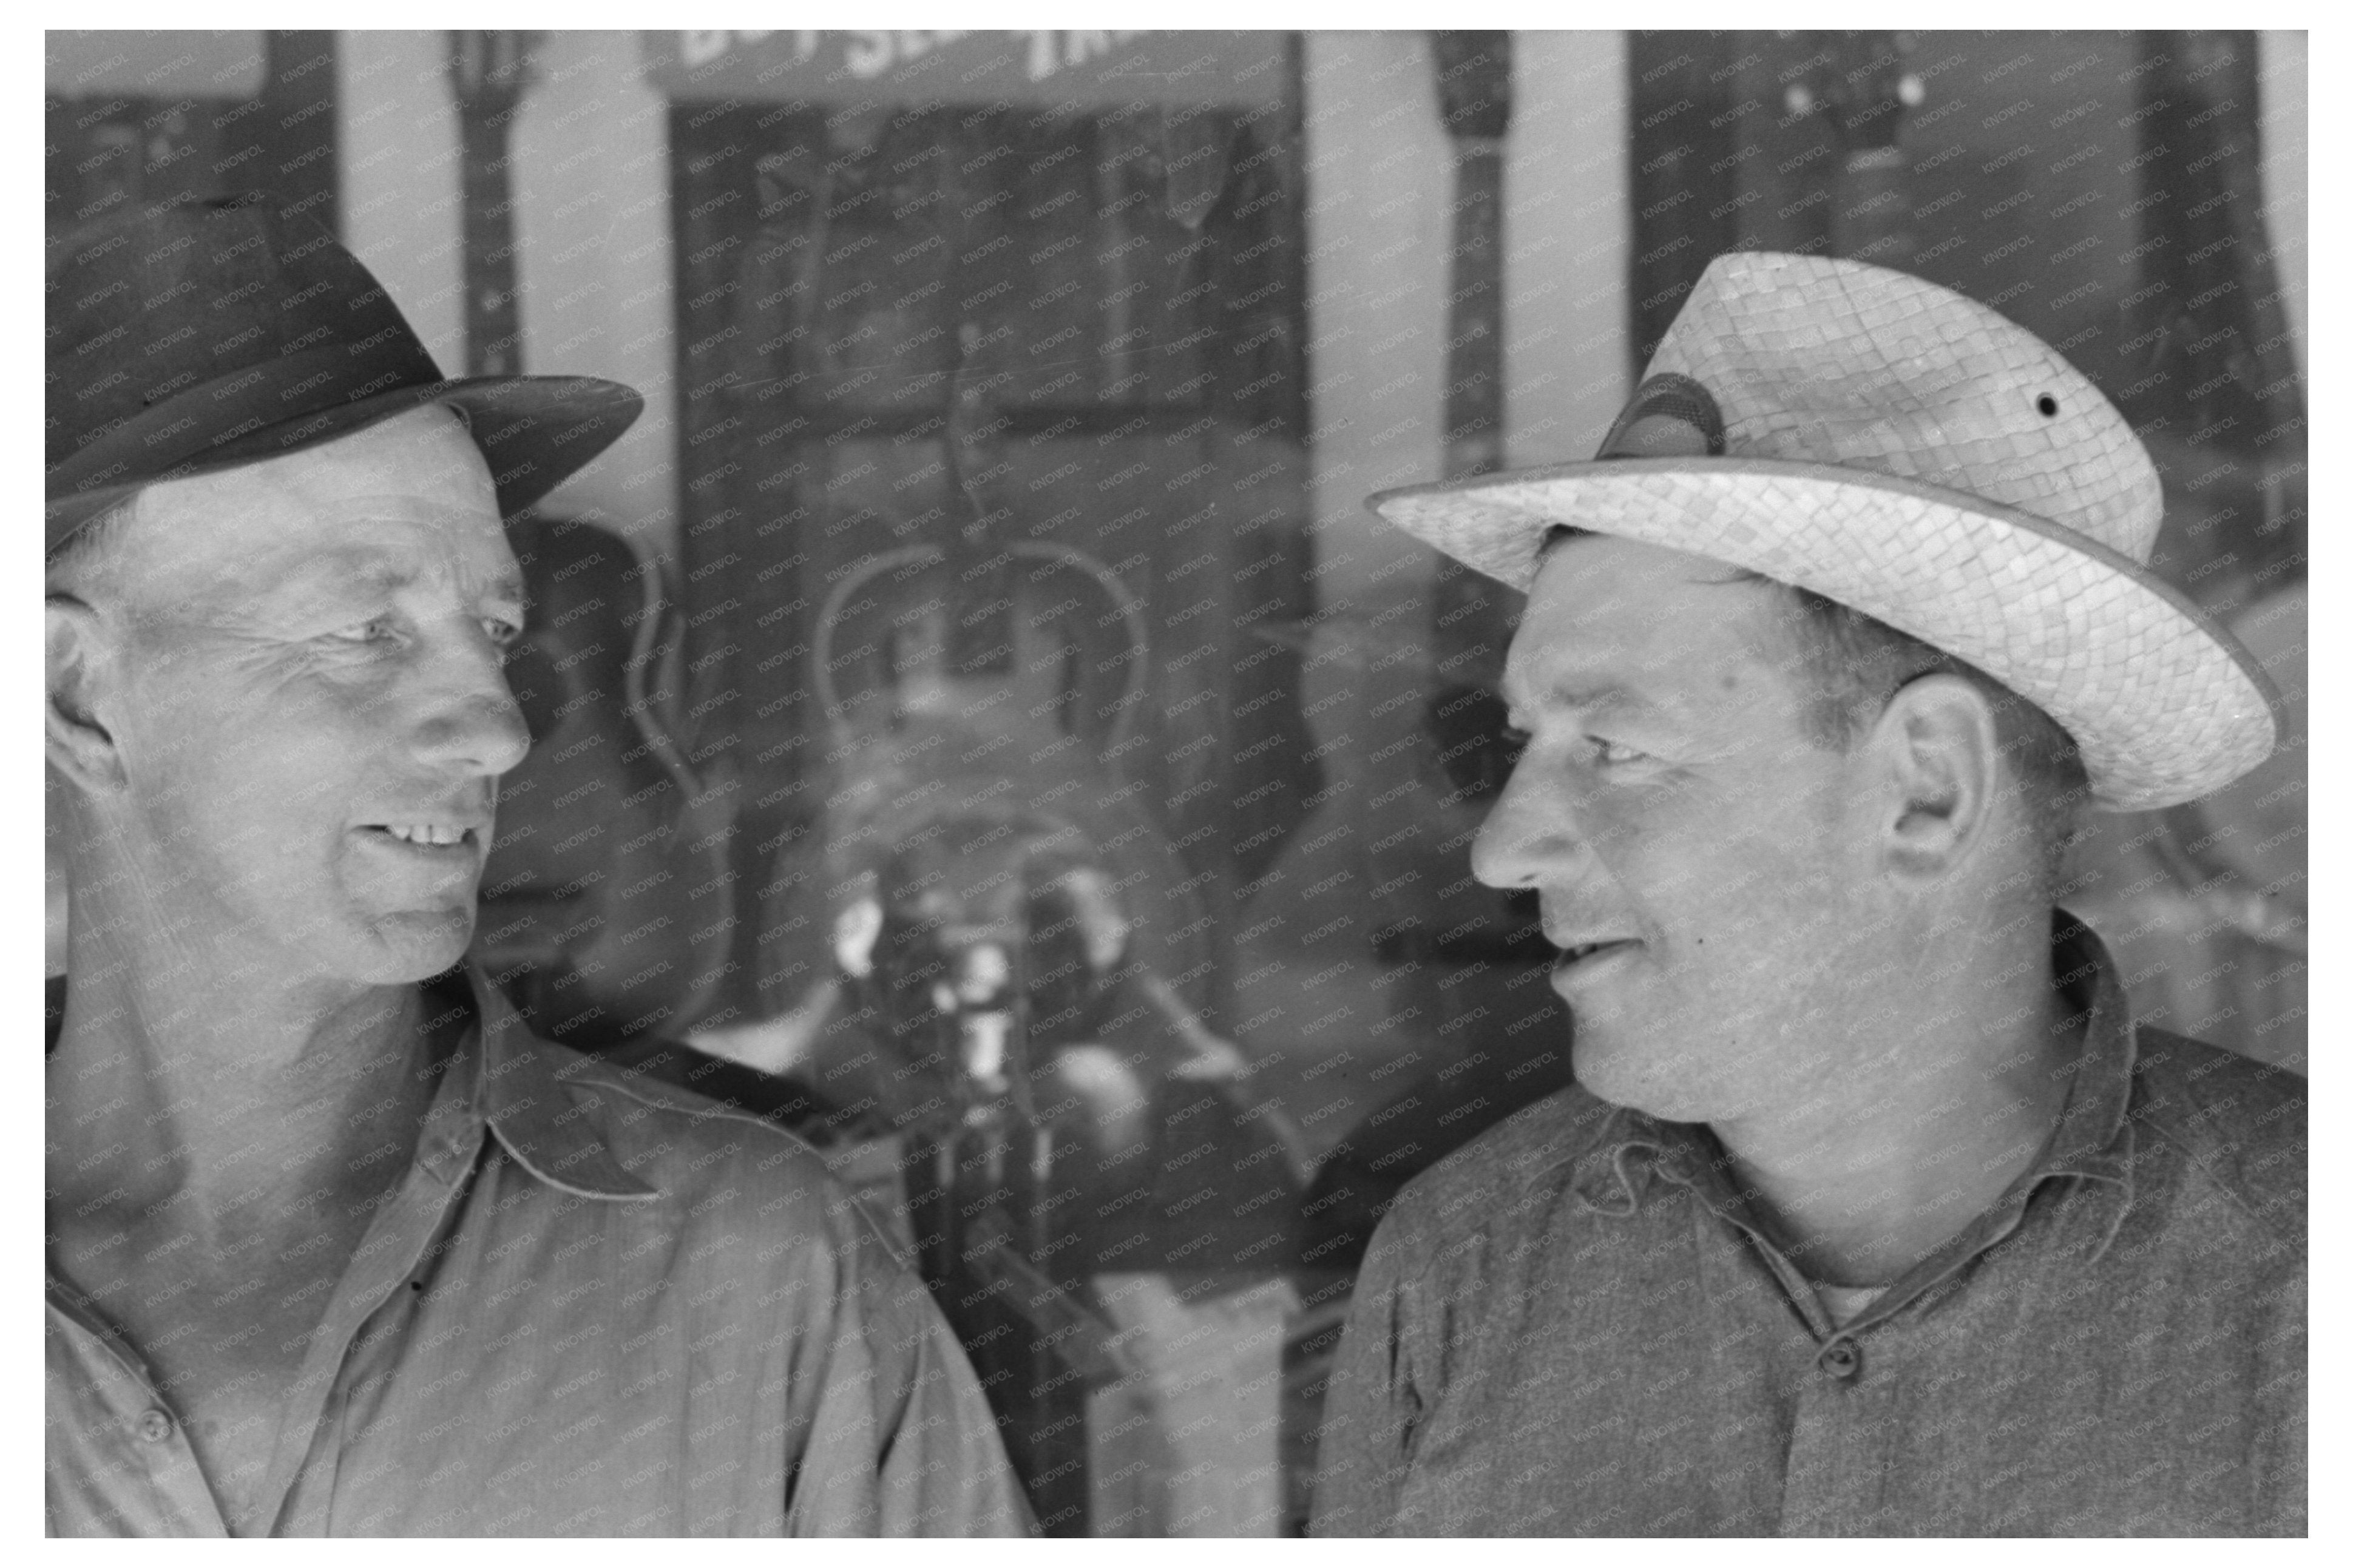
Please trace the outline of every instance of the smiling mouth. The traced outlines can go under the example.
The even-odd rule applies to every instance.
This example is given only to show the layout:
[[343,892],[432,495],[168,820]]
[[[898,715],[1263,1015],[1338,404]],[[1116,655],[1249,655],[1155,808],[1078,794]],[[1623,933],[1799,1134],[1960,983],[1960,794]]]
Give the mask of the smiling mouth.
[[1632,944],[1631,939],[1614,939],[1607,941],[1576,944],[1561,949],[1556,967],[1564,967],[1579,963],[1599,953]]
[[432,850],[470,850],[477,842],[474,829],[448,824],[410,822],[368,825],[361,830],[373,838],[410,847]]

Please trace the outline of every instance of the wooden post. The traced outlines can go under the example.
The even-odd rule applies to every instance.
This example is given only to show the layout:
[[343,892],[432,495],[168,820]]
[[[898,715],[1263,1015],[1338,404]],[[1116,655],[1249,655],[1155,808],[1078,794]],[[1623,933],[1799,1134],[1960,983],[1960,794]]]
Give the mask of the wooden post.
[[520,374],[522,363],[509,142],[512,121],[531,81],[530,54],[537,36],[523,31],[457,31],[448,33],[448,72],[459,113],[462,154],[462,219],[468,373],[473,376]]
[[[1446,382],[1443,398],[1443,478],[1459,479],[1497,469],[1504,457],[1502,216],[1504,143],[1511,112],[1511,55],[1509,32],[1439,32],[1431,36],[1440,112],[1452,146],[1455,179],[1448,296]],[[1493,581],[1451,560],[1440,562],[1433,586],[1431,637],[1441,684],[1475,685],[1483,668],[1499,668],[1516,605],[1511,594]]]
[[1503,273],[1501,244],[1504,149],[1511,111],[1511,35],[1507,32],[1440,32],[1432,35],[1440,108],[1452,149],[1455,176],[1448,316],[1444,477],[1453,479],[1499,468],[1503,459]]

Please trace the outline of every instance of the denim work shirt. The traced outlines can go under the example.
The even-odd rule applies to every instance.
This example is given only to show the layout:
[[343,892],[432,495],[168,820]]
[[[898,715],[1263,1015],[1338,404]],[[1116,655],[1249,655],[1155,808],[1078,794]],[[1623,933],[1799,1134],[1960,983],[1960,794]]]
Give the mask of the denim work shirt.
[[256,1517],[227,1521],[173,1410],[135,1349],[53,1272],[46,1289],[47,1509],[51,1534],[522,1535],[1023,1534],[1028,1510],[967,1361],[926,1294],[807,1144],[759,1121],[533,1038],[495,988],[472,975],[473,1023],[446,1061],[410,1168],[380,1209],[331,1299],[290,1394]]
[[1704,1128],[1662,1122],[1571,1089],[1522,1113],[1411,1184],[1374,1237],[1328,1394],[1314,1522],[1316,1534],[1635,1535],[2302,1534],[2306,1527],[2305,1081],[2297,1075],[2134,1024],[2099,939],[2061,916],[2056,972],[2089,977],[2087,1037],[2053,1138],[2003,1198],[1840,1327],[1726,1179],[1721,1148]]

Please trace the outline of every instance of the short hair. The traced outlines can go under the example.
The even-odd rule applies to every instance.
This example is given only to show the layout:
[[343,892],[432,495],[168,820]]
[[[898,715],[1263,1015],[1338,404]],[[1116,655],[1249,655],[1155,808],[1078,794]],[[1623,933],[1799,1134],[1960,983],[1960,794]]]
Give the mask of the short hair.
[[[144,492],[143,486],[104,508],[46,552],[45,577],[48,593],[71,593],[74,583],[86,581],[111,559],[124,528],[128,525]],[[461,431],[472,435],[471,416],[457,404],[421,404],[416,408],[343,432],[329,440],[361,433],[375,423],[388,423],[437,407],[455,418]]]
[[48,594],[71,593],[77,584],[87,581],[111,559],[137,504],[139,492],[135,491],[99,511],[47,552],[45,560],[45,584]]
[[[1759,583],[1786,595],[1789,613],[1777,619],[1811,690],[1800,730],[1810,742],[1826,751],[1845,752],[1853,748],[1900,688],[1927,674],[1950,674],[1976,687],[1992,708],[1998,748],[2027,817],[2042,893],[2055,896],[2067,857],[2080,837],[2079,812],[2091,792],[2077,744],[2065,729],[2036,704],[1973,664],[1835,600],[1778,579],[1736,566],[1727,581]],[[1567,539],[1588,536],[1592,531],[1556,523],[1543,536],[1539,557]]]

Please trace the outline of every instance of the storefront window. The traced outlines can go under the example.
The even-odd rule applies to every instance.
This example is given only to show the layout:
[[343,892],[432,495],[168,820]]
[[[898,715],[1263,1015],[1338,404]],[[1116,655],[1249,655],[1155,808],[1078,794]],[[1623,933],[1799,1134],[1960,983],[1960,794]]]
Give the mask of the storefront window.
[[[1287,1110],[1259,1093],[1234,1042],[1238,910],[1307,813],[1323,778],[1300,705],[1298,626],[1308,617],[1303,199],[1295,47],[1282,36],[1170,35],[1147,44],[1074,33],[1008,47],[1003,35],[941,41],[780,35],[714,52],[671,106],[689,755],[704,780],[733,785],[743,969],[705,1027],[814,1087],[814,1132],[896,1144],[904,1235],[994,1392],[1010,1449],[1051,1532],[1159,1533],[1202,1508],[1232,1531],[1271,1531],[1285,1512],[1283,1346],[1303,1306],[1292,1279],[1308,1153]],[[776,71],[757,94],[712,95],[763,58]]]

